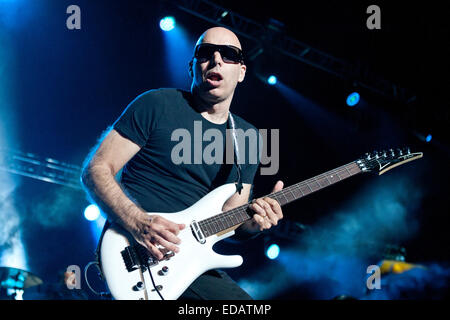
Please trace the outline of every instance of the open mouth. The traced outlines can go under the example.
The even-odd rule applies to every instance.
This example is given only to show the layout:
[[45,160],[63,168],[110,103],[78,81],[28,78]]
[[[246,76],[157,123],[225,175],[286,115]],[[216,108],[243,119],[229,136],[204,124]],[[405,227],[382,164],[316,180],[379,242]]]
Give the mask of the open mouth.
[[214,86],[218,86],[223,79],[223,78],[219,73],[213,72],[211,72],[207,74],[206,78],[208,83],[209,83]]

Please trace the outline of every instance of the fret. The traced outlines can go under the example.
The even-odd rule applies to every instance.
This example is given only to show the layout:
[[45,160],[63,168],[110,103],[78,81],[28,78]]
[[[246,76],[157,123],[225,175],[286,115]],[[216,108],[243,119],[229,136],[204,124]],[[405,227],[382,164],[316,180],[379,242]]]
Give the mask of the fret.
[[328,181],[324,178],[322,178],[318,180],[318,184],[322,187],[320,188],[323,188],[329,185],[330,184],[325,183]]
[[228,228],[229,228],[235,225],[232,218],[233,218],[232,215],[227,215],[224,217],[226,217],[228,224]]
[[210,235],[214,234],[214,232],[212,228],[212,226],[208,221],[207,226],[207,230],[209,231]]
[[230,229],[230,225],[231,227],[229,219],[225,214],[222,219],[223,223],[225,227],[224,230],[228,229],[229,227]]
[[325,187],[320,184],[320,181],[322,181],[322,179],[317,179],[316,181],[316,178],[314,182],[317,183],[318,187],[319,185],[319,189],[323,189],[321,188]]
[[334,175],[330,175],[330,178],[333,184],[334,183],[339,182],[340,180],[339,176],[336,174],[332,174]]
[[292,189],[296,199],[297,199],[303,196],[303,194],[299,188],[297,187],[299,186],[294,186],[296,187],[290,188]]
[[[311,187],[314,191],[314,192],[320,189],[321,189],[321,187],[315,179],[313,179],[313,181],[311,185]],[[317,189],[314,189],[315,186],[317,186]]]
[[244,206],[246,207],[244,209],[240,211],[241,221],[242,222],[246,221],[247,220],[252,217],[247,213],[248,206]]
[[302,185],[301,190],[304,195],[307,195],[313,192],[309,186],[310,185],[305,185],[307,186],[303,186]]
[[341,171],[340,174],[341,179],[344,178],[344,179],[348,177],[349,177],[348,172],[344,171]]
[[[238,220],[234,213],[233,213],[229,215],[231,216],[230,217],[232,224],[236,225],[239,224]],[[233,221],[233,217],[235,220],[236,221]]]
[[355,162],[352,166],[352,169],[351,167],[350,172],[355,171],[355,172],[351,174],[353,175],[361,172],[361,170],[357,164],[356,166]]
[[300,187],[297,187],[297,191],[298,190],[301,192],[302,196],[305,196],[304,192],[302,191]]
[[[288,198],[288,202],[290,202],[296,199],[295,195],[294,195],[290,189],[289,187],[287,190],[288,192],[286,197]],[[289,198],[289,194],[292,198],[290,200]]]
[[207,227],[206,229],[206,224],[203,222],[199,222],[199,226],[205,236],[207,237],[211,234],[208,233]]
[[314,192],[320,189],[320,185],[319,188],[315,189],[314,190],[315,185],[313,184],[308,184],[310,183],[307,184],[308,186],[311,190],[311,192]]
[[221,217],[222,224],[224,225],[223,231],[224,230],[225,230],[229,228],[230,227],[228,222],[229,222],[226,216],[225,216]]
[[345,168],[347,172],[349,175],[350,177],[351,175],[351,174],[348,169],[346,165]]
[[[220,229],[218,230],[222,231],[226,229],[226,228],[221,217],[219,215],[217,218],[218,224]],[[222,227],[220,227],[220,224],[222,224]]]
[[208,226],[207,222],[202,221],[198,223],[200,224],[202,230],[206,237],[210,235],[211,235],[211,234],[208,229]]
[[226,216],[225,215],[221,217],[222,224],[224,225],[224,229],[222,230],[225,230],[229,228],[230,226],[229,227],[229,222]]
[[240,223],[243,221],[243,213],[241,209],[237,210],[237,211],[235,216],[237,221]]
[[276,199],[281,205],[285,204],[289,202],[284,194],[284,192],[280,192],[280,193],[284,198],[285,202],[282,202],[280,198],[280,200]]

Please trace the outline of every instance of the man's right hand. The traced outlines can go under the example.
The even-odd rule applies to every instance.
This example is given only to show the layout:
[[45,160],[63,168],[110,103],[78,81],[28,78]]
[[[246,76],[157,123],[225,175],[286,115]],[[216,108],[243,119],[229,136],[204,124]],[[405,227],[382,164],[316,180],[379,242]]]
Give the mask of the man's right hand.
[[161,246],[178,254],[179,250],[178,246],[181,241],[177,236],[181,230],[185,228],[185,224],[178,224],[168,220],[158,215],[150,215],[146,213],[142,213],[133,219],[133,227],[129,230],[138,243],[139,243],[148,249],[153,256],[160,260],[163,258],[163,253],[157,248]]

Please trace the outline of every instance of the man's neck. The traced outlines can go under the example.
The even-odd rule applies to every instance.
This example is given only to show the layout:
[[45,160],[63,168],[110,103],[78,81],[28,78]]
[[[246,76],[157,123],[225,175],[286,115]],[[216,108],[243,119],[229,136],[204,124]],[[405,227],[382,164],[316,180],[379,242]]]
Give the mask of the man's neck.
[[200,113],[205,119],[209,121],[217,124],[221,124],[225,123],[228,119],[228,115],[231,103],[232,97],[222,101],[215,103],[206,101],[198,95],[194,94],[194,98],[197,106]]
[[229,108],[226,108],[226,110],[222,110],[220,107],[214,106],[213,107],[205,111],[199,113],[205,118],[205,119],[216,124],[221,124],[225,123],[228,119],[228,116]]

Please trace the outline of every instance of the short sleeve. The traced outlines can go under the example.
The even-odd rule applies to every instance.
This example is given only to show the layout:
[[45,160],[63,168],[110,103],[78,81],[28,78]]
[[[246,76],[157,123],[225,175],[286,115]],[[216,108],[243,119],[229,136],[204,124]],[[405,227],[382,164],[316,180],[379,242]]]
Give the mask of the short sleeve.
[[126,138],[132,141],[141,147],[144,147],[151,133],[154,129],[163,107],[163,100],[159,91],[160,90],[150,90],[140,95],[129,104],[119,118],[113,123],[113,128]]

